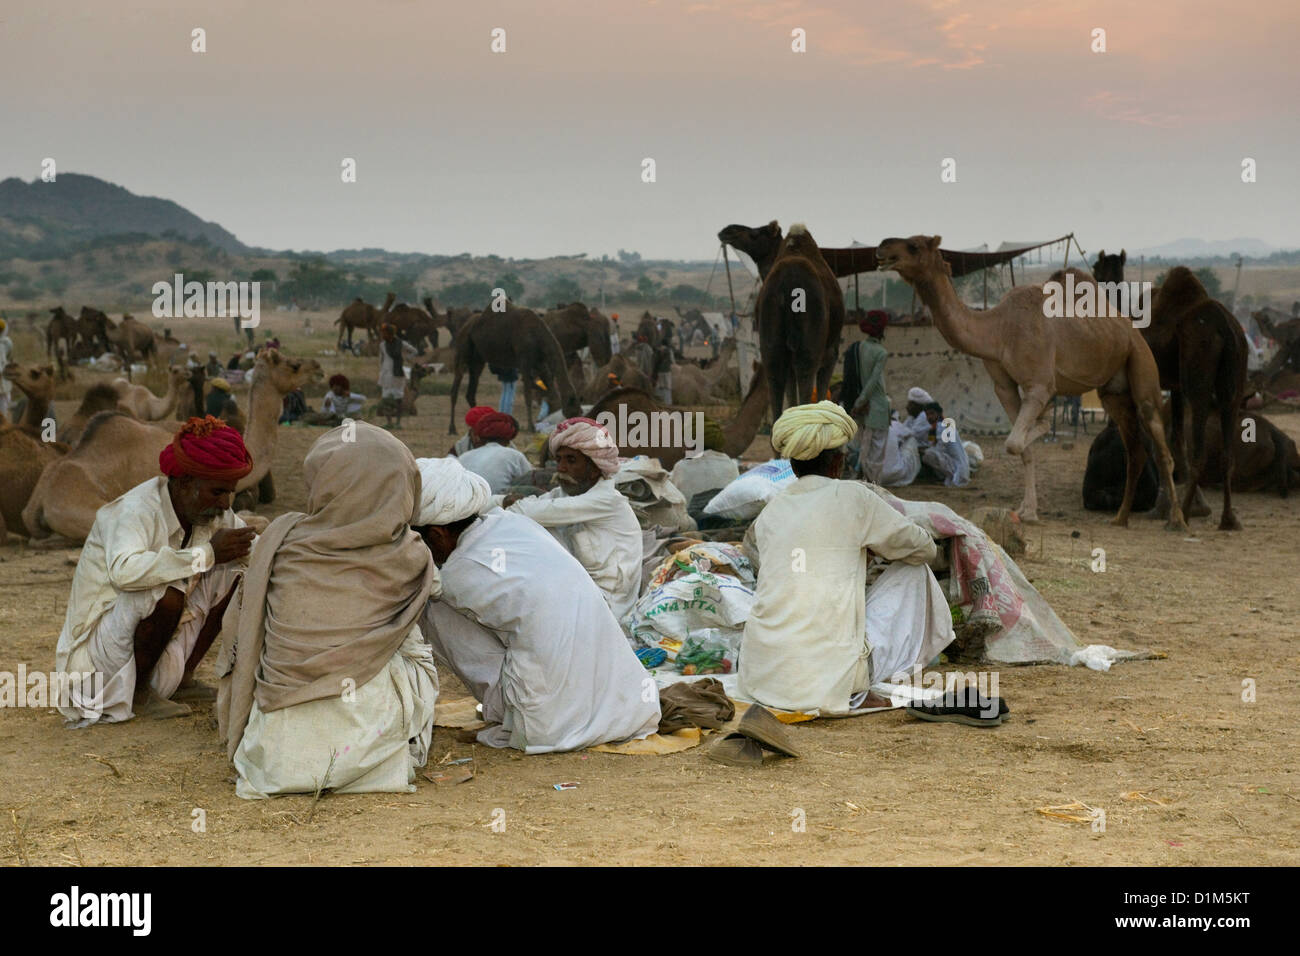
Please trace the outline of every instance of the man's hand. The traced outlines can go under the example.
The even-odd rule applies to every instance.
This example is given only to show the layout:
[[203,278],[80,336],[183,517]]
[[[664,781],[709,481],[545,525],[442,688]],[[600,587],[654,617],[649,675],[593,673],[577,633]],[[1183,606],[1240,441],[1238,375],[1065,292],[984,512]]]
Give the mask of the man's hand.
[[518,494],[508,494],[504,496],[501,507],[506,510],[508,508],[513,504],[525,496]]
[[851,417],[858,417],[867,414],[870,404],[868,400],[855,405],[851,411]]
[[256,531],[248,526],[239,528],[223,528],[218,530],[211,539],[215,563],[219,564],[228,562],[242,558],[249,553],[253,539],[256,535]]

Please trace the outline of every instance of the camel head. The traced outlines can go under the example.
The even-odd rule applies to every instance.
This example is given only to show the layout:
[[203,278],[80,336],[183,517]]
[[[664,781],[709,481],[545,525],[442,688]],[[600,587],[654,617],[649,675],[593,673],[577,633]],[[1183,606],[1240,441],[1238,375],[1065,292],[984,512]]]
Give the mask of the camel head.
[[169,367],[168,374],[169,389],[174,386],[179,391],[187,385],[190,381],[190,372],[184,365],[177,365]]
[[1117,282],[1124,281],[1124,267],[1126,260],[1126,251],[1122,249],[1119,255],[1107,255],[1104,250],[1100,250],[1097,258],[1093,265],[1092,271],[1095,278],[1098,282]]
[[17,385],[30,400],[49,401],[53,397],[55,385],[55,371],[53,366],[25,366],[10,362],[3,370],[3,377]]
[[262,350],[256,361],[257,371],[254,382],[269,381],[283,395],[307,384],[323,380],[324,374],[317,360],[283,356],[277,349],[269,348]]
[[718,232],[718,238],[724,243],[748,255],[765,275],[780,246],[783,236],[777,220],[773,220],[766,225],[758,227],[749,227],[737,224],[729,225]]
[[936,274],[951,275],[951,269],[940,253],[941,236],[914,235],[908,238],[886,238],[876,248],[877,269],[881,271],[895,271],[906,281],[912,283],[932,277]]

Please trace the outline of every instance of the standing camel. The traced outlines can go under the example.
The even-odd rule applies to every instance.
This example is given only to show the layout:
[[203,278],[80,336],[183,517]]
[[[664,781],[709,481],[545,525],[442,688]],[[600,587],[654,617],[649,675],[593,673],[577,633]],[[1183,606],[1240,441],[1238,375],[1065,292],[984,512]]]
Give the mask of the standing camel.
[[[1237,433],[1233,425],[1246,388],[1248,350],[1243,329],[1225,306],[1210,297],[1201,283],[1186,266],[1171,268],[1162,286],[1155,293],[1148,326],[1140,330],[1156,361],[1161,387],[1170,390],[1171,442],[1178,469],[1186,481],[1182,510],[1193,516],[1193,500],[1202,483],[1207,455],[1205,433],[1211,410],[1217,410],[1221,433],[1221,448],[1230,450],[1223,458],[1227,470],[1219,530],[1240,530],[1241,525],[1231,506],[1232,475],[1237,459]],[[1098,282],[1123,281],[1126,250],[1117,255],[1100,254],[1093,268]],[[1190,455],[1184,433],[1184,400],[1192,413]]]
[[950,271],[940,252],[940,236],[918,236],[884,239],[876,249],[878,269],[896,271],[914,290],[933,315],[934,324],[950,347],[983,360],[998,397],[1013,425],[1005,444],[1007,453],[1020,456],[1025,467],[1025,494],[1018,513],[1022,521],[1037,521],[1037,502],[1032,443],[1049,430],[1043,417],[1055,394],[1079,395],[1096,388],[1106,411],[1120,430],[1128,465],[1124,496],[1113,524],[1126,526],[1146,454],[1139,436],[1139,426],[1146,431],[1155,448],[1162,482],[1173,503],[1166,530],[1186,532],[1187,526],[1174,494],[1172,458],[1166,443],[1160,413],[1161,400],[1159,374],[1150,348],[1130,322],[1113,316],[1054,318],[1045,315],[1043,286],[1027,285],[1014,288],[991,310],[975,313],[960,300],[951,282]]
[[128,313],[124,313],[121,321],[115,324],[102,311],[83,306],[79,319],[84,336],[87,330],[93,330],[93,336],[102,338],[111,350],[121,358],[129,382],[131,375],[131,366],[138,354],[142,361],[158,359],[158,348],[155,333]]
[[759,268],[762,284],[756,302],[761,358],[768,377],[769,397],[774,422],[787,404],[796,405],[826,397],[839,350],[839,343],[845,315],[842,290],[805,225],[795,223],[783,240],[776,220],[763,227],[728,226],[718,233],[720,240],[749,254]]
[[350,352],[353,348],[352,337],[354,328],[366,329],[368,342],[377,336],[379,325],[386,320],[396,298],[395,292],[388,292],[382,309],[377,309],[358,297],[344,309],[335,323],[340,329],[336,348],[343,348],[345,329],[347,341],[346,347]]
[[[541,380],[550,395],[558,394],[563,411],[569,417],[581,415],[576,390],[567,369],[562,348],[542,319],[533,310],[509,306],[502,312],[486,310],[462,328],[456,336],[454,374],[450,397],[449,434],[456,434],[456,400],[462,377],[468,370],[466,397],[471,407],[475,404],[479,377],[487,364],[516,370],[525,383]],[[533,405],[529,391],[524,389],[528,430],[534,430]]]
[[58,376],[60,380],[68,379],[67,364],[79,331],[77,320],[67,313],[61,305],[50,310],[52,317],[46,327],[47,358],[57,360]]

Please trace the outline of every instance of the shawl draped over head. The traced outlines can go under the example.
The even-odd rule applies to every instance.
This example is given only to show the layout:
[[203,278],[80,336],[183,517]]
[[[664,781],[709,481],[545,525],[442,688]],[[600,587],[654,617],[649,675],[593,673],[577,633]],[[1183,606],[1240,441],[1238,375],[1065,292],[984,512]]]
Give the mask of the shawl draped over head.
[[188,476],[216,480],[238,480],[249,474],[253,467],[252,460],[238,431],[216,417],[209,415],[203,418],[191,417],[175,435],[172,442],[162,450],[159,456],[160,471],[169,478]]
[[516,420],[511,415],[493,410],[479,417],[471,427],[474,434],[481,440],[513,439],[518,432],[518,426]]
[[428,546],[409,527],[421,497],[421,477],[408,447],[387,432],[364,422],[332,429],[315,442],[304,460],[303,475],[308,492],[307,513],[290,512],[274,520],[256,542],[241,587],[232,647],[230,615],[226,618],[217,674],[233,670],[226,720],[228,751],[232,759],[242,737],[254,698],[264,713],[315,700],[333,698],[360,687],[380,673],[418,622],[437,578]]
[[907,397],[909,402],[913,402],[923,406],[935,401],[928,392],[919,387],[914,387],[908,390]]
[[575,417],[558,424],[549,441],[550,452],[555,455],[560,448],[571,447],[590,459],[606,478],[618,471],[618,447],[605,428],[591,418]]
[[776,453],[784,458],[806,460],[815,458],[825,450],[839,448],[849,442],[857,431],[857,424],[839,405],[828,400],[787,408],[772,427],[771,440]]
[[871,310],[866,313],[865,318],[859,321],[859,328],[866,334],[875,338],[881,337],[890,319],[888,313],[882,310]]
[[444,526],[480,513],[488,504],[491,497],[490,484],[479,475],[466,469],[456,457],[423,458],[416,461],[421,476],[421,496],[414,523],[416,527],[433,526]]

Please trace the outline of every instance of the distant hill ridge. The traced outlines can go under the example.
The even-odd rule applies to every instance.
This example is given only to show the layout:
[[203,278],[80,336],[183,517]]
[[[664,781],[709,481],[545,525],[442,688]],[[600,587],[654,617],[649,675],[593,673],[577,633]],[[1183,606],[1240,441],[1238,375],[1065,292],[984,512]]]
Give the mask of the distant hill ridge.
[[141,234],[158,237],[168,232],[189,239],[205,239],[214,246],[233,253],[245,253],[250,250],[231,233],[216,223],[204,221],[173,201],[154,197],[139,196],[122,187],[89,175],[60,172],[54,182],[47,183],[37,179],[27,183],[15,177],[0,181],[0,218],[9,222],[0,224],[0,249],[15,255],[22,244],[34,247],[63,246],[106,235]]

